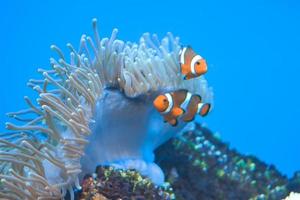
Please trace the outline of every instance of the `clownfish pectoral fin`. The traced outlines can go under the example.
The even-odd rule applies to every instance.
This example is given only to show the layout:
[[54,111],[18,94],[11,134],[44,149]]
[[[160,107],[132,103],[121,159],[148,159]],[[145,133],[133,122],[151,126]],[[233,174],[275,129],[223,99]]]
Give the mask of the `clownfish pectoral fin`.
[[172,114],[175,118],[176,117],[180,116],[184,113],[183,109],[179,108],[180,107],[175,107],[174,109],[173,107]]
[[169,124],[173,126],[173,127],[177,125],[178,123],[177,119],[174,118],[174,119],[169,120]]
[[186,89],[180,89],[175,92],[178,92],[187,94],[189,91]]
[[193,77],[191,77],[187,75],[184,77],[184,80],[188,80],[192,78]]
[[189,66],[185,64],[181,64],[181,72],[184,76],[185,75],[189,73]]

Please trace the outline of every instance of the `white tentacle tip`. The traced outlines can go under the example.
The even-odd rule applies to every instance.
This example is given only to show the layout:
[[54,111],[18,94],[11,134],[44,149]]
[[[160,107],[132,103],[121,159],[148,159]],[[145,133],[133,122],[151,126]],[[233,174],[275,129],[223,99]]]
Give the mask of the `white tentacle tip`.
[[80,186],[75,188],[78,190],[81,190],[83,188]]
[[93,24],[97,23],[97,18],[93,18],[92,21]]
[[21,145],[25,146],[24,145],[26,146],[28,144],[27,141],[23,140],[22,142],[21,140]]
[[117,27],[116,29],[115,27],[113,30],[114,33],[117,33],[118,31]]
[[12,124],[8,122],[5,123],[5,128],[8,129],[10,129]]
[[66,46],[68,47],[72,47],[71,43],[67,43]]
[[46,105],[42,105],[42,109],[46,110],[47,108],[47,106]]

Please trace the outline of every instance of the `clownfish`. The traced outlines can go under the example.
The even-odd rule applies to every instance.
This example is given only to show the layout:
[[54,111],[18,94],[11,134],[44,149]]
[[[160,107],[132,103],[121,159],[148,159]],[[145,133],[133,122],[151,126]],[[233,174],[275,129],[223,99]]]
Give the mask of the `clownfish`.
[[195,115],[198,114],[202,116],[206,116],[210,110],[211,106],[209,103],[202,103],[201,97],[198,95],[194,95],[186,90],[182,89],[172,92],[163,94],[158,96],[153,102],[154,106],[161,114],[164,118],[164,122],[167,122],[173,126],[176,126],[178,123],[178,118],[181,117],[183,121],[188,122],[194,120]]
[[204,59],[199,55],[196,54],[190,46],[186,46],[188,47],[184,47],[179,53],[179,58],[181,69],[181,73],[186,76],[183,78],[186,80],[200,76],[206,73],[207,71],[207,65],[205,59]]

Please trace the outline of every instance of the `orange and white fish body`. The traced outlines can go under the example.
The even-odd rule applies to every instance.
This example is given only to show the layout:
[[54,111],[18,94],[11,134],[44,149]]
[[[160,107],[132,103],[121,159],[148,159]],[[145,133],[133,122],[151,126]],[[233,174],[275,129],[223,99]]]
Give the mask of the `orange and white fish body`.
[[187,107],[186,107],[184,115],[182,116],[182,120],[185,122],[189,122],[194,120],[195,116],[198,114],[204,117],[205,116],[208,114],[211,108],[211,104],[209,103],[203,103],[201,97],[202,96],[196,95],[192,95],[192,96],[189,102]]
[[179,60],[181,68],[181,72],[184,76],[184,79],[188,80],[189,79],[198,77],[206,73],[207,71],[207,65],[205,59],[204,59],[199,55],[196,54],[190,46],[186,46],[188,47],[184,47],[179,53]]
[[173,126],[176,126],[178,123],[178,118],[181,117],[183,121],[188,122],[193,120],[196,114],[201,114],[199,115],[205,116],[210,110],[210,104],[201,102],[201,97],[198,95],[194,95],[187,91],[187,90],[182,89],[170,93],[166,93],[158,96],[154,101],[153,103],[155,108],[159,111],[164,118],[164,121],[167,122]]

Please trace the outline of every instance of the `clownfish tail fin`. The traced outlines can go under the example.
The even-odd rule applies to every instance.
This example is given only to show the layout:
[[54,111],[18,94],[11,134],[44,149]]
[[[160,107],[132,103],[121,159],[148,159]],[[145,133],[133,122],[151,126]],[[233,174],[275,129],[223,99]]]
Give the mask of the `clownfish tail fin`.
[[203,117],[204,117],[210,112],[211,108],[211,104],[210,103],[206,103],[202,105],[199,111],[199,114]]

